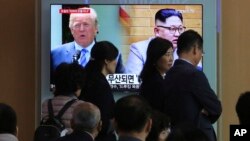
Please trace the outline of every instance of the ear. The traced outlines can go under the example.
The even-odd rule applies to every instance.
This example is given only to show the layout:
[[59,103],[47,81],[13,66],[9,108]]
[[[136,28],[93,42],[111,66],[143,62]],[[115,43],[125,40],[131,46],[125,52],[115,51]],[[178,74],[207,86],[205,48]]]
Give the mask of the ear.
[[100,132],[102,128],[102,121],[100,120],[97,126],[98,133],[99,132]]
[[99,32],[99,30],[98,25],[95,25],[95,34],[96,36]]
[[74,127],[74,122],[72,118],[70,121],[70,125],[73,130]]
[[73,31],[74,32],[72,28],[70,27],[71,34],[73,35]]
[[104,61],[106,65],[110,63],[110,61],[106,59]]
[[19,129],[17,125],[16,128],[16,132],[15,136],[18,137],[18,135]]
[[198,49],[197,45],[193,45],[195,46],[191,49],[194,51],[192,51],[195,56],[197,53]]
[[113,125],[116,132],[118,133],[117,123],[115,119],[113,119]]
[[152,119],[150,119],[152,118],[148,119],[145,130],[148,134],[149,133],[151,129],[152,125]]
[[157,36],[158,38],[159,34],[159,30],[155,25],[154,30],[155,36]]

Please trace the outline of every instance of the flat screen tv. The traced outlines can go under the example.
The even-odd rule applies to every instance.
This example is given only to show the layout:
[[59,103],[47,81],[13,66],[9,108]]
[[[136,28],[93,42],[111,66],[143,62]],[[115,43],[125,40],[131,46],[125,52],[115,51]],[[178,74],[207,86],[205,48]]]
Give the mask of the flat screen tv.
[[[41,88],[41,102],[46,98],[53,96],[51,90],[50,90],[52,82],[51,77],[51,62],[50,53],[60,45],[74,41],[69,28],[69,16],[71,13],[78,12],[77,9],[83,7],[90,7],[96,10],[98,22],[98,33],[95,40],[99,41],[106,40],[112,42],[118,49],[121,54],[123,63],[125,70],[130,50],[130,45],[135,42],[148,39],[154,36],[154,25],[155,27],[154,16],[159,9],[168,8],[175,9],[181,13],[183,17],[183,24],[186,28],[186,30],[193,29],[202,35],[204,39],[204,49],[206,53],[201,62],[200,66],[207,76],[214,90],[216,91],[216,78],[217,74],[216,70],[217,58],[216,52],[217,48],[216,35],[216,2],[201,0],[186,0],[182,1],[178,0],[166,1],[161,0],[157,1],[149,0],[119,0],[121,1],[107,0],[101,2],[97,0],[93,1],[71,0],[70,1],[64,0],[43,0],[41,9]],[[121,74],[108,75],[107,78],[112,89],[120,93],[127,92],[137,92],[139,88],[138,74],[124,72]]]

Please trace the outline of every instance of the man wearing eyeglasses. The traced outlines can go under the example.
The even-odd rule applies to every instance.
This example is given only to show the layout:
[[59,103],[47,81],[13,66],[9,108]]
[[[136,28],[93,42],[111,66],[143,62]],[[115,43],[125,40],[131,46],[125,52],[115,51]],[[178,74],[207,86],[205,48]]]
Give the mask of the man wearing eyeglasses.
[[[95,42],[96,35],[98,34],[98,26],[97,15],[96,11],[92,8],[85,7],[83,8],[78,9],[86,12],[80,13],[74,13],[70,14],[69,23],[69,27],[72,35],[75,41],[67,43],[60,46],[51,51],[51,66],[52,72],[54,71],[57,66],[63,62],[72,63],[72,62],[76,62],[80,64],[81,64],[84,68],[90,59],[90,56],[91,50]],[[117,59],[118,64],[117,62],[116,73],[120,73],[124,72],[124,68],[122,64],[121,55],[119,55]]]
[[[160,37],[168,40],[172,42],[174,49],[174,60],[178,59],[178,56],[176,52],[177,50],[177,40],[180,35],[180,34],[184,32],[186,28],[183,24],[183,19],[182,14],[178,11],[174,9],[160,9],[155,15],[155,22],[154,33],[156,37]],[[147,39],[149,40],[140,41],[132,44],[130,48],[130,52],[128,58],[126,66],[126,73],[128,73],[140,75],[140,73],[146,60],[146,53],[148,46],[149,43],[152,38]]]

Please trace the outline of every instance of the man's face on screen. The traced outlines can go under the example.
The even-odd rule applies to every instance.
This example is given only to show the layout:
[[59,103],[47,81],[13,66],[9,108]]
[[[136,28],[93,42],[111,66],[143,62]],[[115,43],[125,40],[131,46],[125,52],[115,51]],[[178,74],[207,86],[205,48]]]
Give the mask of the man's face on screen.
[[73,36],[75,41],[80,45],[84,47],[86,47],[92,43],[95,37],[98,30],[96,25],[94,19],[93,19],[88,15],[82,15],[75,17],[71,28],[71,32]]
[[174,50],[176,49],[177,45],[177,40],[181,33],[185,31],[185,27],[184,27],[182,22],[180,18],[176,16],[172,16],[168,18],[167,18],[165,22],[165,23],[158,20],[157,19],[154,31],[155,29],[155,35],[162,38],[166,39],[172,42],[173,44]]

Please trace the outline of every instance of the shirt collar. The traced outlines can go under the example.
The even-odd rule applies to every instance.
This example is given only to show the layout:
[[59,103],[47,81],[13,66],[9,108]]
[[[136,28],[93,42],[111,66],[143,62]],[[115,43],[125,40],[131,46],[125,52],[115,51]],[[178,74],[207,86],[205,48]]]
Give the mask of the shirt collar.
[[93,47],[95,43],[95,41],[93,41],[90,45],[86,47],[82,47],[82,46],[78,44],[74,41],[75,49],[78,50],[82,50],[83,48],[87,50],[89,52],[91,52],[91,50]]
[[188,60],[183,58],[179,58],[179,59],[184,61],[192,65],[194,65]]
[[85,131],[84,132],[91,136],[92,139],[95,140],[94,136],[89,132]]
[[142,141],[140,139],[130,136],[119,136],[119,141]]

